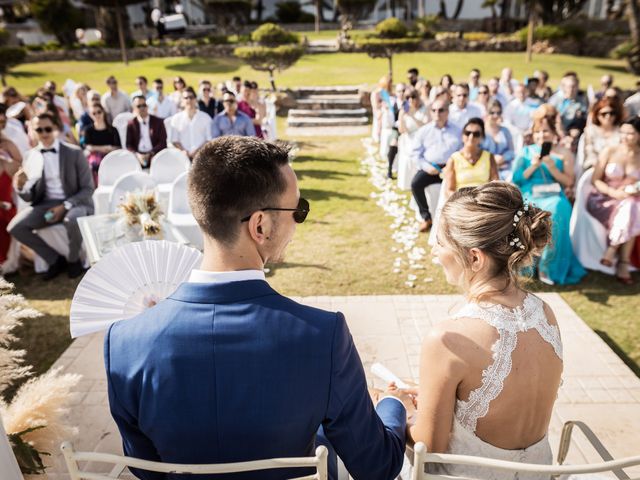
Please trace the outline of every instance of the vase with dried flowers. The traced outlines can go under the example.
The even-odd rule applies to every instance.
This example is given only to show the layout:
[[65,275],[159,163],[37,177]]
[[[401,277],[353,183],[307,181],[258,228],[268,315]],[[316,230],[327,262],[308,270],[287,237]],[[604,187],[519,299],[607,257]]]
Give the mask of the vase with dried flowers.
[[153,239],[162,240],[162,233],[161,222],[163,213],[156,199],[154,191],[143,191],[141,192],[127,192],[124,202],[119,205],[122,216],[122,225],[125,230],[125,236],[130,240]]

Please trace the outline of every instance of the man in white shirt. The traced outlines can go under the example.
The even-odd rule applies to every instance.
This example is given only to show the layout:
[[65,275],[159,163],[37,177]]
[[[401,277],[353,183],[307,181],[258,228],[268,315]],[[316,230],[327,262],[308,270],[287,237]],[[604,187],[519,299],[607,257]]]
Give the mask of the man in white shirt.
[[[61,142],[57,139],[58,129],[52,114],[44,113],[34,118],[32,126],[39,142],[35,149],[43,158],[43,170],[40,177],[29,178],[21,168],[14,176],[13,185],[15,190],[24,201],[30,202],[31,206],[20,211],[7,227],[7,231],[20,242],[33,250],[48,263],[49,267],[43,278],[49,281],[66,270],[71,279],[82,274],[84,269],[79,257],[82,241],[77,219],[83,216],[92,215],[94,211],[92,196],[94,189],[93,179],[89,165],[81,149],[75,146]],[[69,240],[69,253],[67,259],[46,243],[34,230],[41,229],[61,222],[65,226]]]
[[448,121],[454,125],[459,129],[462,130],[467,121],[472,118],[483,118],[485,113],[481,107],[476,104],[469,103],[469,88],[466,83],[462,83],[455,86],[454,93],[453,102],[449,107],[449,117]]
[[505,108],[508,103],[507,99],[500,90],[500,82],[497,77],[493,77],[488,81],[487,86],[489,90],[490,101],[495,100],[499,101],[503,109]]
[[108,116],[110,124],[118,114],[131,111],[131,104],[128,96],[123,92],[118,90],[118,83],[114,76],[107,77],[106,83],[110,90],[102,96],[101,102]]
[[186,87],[182,93],[182,97],[184,108],[181,112],[172,117],[170,123],[170,142],[173,147],[183,151],[192,159],[201,146],[212,139],[212,121],[209,115],[199,110],[195,91],[190,87]]
[[515,88],[519,85],[518,81],[512,78],[512,69],[507,67],[502,70],[500,79],[499,80],[499,92],[503,95],[507,102],[513,98]]
[[515,127],[516,130],[523,134],[530,128],[533,122],[533,113],[537,107],[532,103],[528,103],[526,100],[526,91],[524,85],[518,85],[514,91],[514,97],[508,104],[504,112],[503,118],[506,124]]
[[163,88],[163,80],[158,78],[153,81],[153,95],[146,101],[149,108],[149,113],[164,120],[165,119],[176,114],[178,110],[177,104],[168,97],[164,95]]
[[138,76],[136,79],[136,86],[139,88],[130,95],[131,100],[138,96],[144,96],[145,100],[148,100],[154,95],[153,92],[148,89],[148,79],[144,76]]
[[624,105],[628,113],[630,119],[640,114],[640,80],[636,84],[637,92],[629,97],[625,100]]

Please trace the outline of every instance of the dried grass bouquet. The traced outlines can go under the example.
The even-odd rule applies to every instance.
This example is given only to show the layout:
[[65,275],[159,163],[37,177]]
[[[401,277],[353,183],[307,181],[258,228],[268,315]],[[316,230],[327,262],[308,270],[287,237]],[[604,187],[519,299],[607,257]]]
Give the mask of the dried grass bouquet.
[[129,192],[126,194],[125,201],[119,205],[128,226],[133,227],[140,224],[142,231],[142,235],[146,237],[153,236],[158,236],[161,232],[161,218],[163,214],[156,199],[154,191],[145,191],[141,192]]

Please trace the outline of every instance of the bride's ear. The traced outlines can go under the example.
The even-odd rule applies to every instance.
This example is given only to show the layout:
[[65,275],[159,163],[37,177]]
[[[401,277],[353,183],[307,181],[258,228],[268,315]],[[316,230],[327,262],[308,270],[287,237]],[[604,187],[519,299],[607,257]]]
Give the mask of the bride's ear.
[[471,248],[468,253],[469,257],[469,263],[471,270],[475,273],[480,271],[484,268],[487,259],[485,253],[481,250],[477,248]]

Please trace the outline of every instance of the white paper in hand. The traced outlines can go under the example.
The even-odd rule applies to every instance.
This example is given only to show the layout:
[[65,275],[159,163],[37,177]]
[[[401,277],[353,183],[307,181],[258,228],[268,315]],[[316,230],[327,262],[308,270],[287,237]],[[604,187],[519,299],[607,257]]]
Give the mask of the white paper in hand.
[[44,164],[44,158],[41,152],[37,149],[33,149],[28,152],[23,162],[22,168],[29,180],[36,180],[41,178],[43,174]]
[[73,338],[107,329],[112,323],[133,317],[168,297],[182,283],[188,280],[191,271],[201,263],[202,255],[198,250],[181,244],[165,241],[153,241],[150,240],[128,244],[118,248],[105,256],[88,271],[78,286],[73,298],[70,315],[70,331]]
[[386,367],[379,363],[374,363],[371,368],[371,372],[376,376],[384,381],[388,384],[394,382],[399,389],[405,389],[410,388],[409,385],[404,382]]

